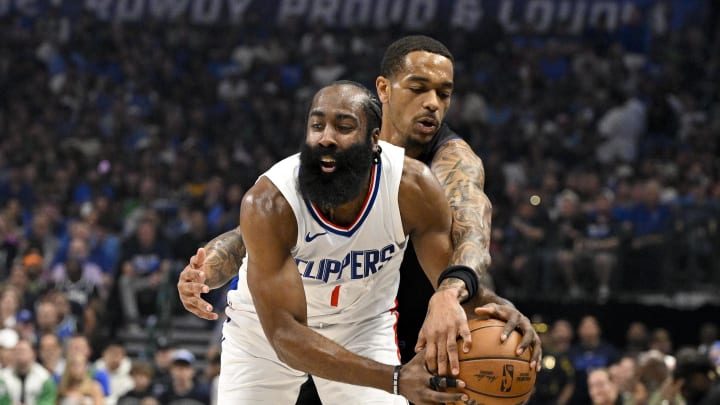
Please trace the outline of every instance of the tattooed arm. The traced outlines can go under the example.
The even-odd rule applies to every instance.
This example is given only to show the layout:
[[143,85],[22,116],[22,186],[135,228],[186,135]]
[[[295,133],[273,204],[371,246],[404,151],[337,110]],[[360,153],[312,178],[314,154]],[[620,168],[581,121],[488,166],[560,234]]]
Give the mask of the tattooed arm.
[[[467,143],[461,140],[451,140],[444,144],[436,154],[432,164],[431,169],[442,185],[453,215],[452,236],[454,249],[450,264],[467,266],[475,270],[482,287],[491,261],[489,252],[492,206],[484,191],[485,175],[481,159],[475,154]],[[459,288],[458,297],[463,302],[468,296],[462,280],[452,278],[444,281],[437,289]],[[495,302],[497,297],[484,287],[481,299],[486,303]]]
[[[451,140],[444,144],[437,152],[432,162],[431,168],[443,188],[453,216],[452,237],[454,247],[450,265],[465,265],[475,270],[480,282],[479,292],[464,305],[465,313],[502,319],[507,322],[502,340],[514,329],[518,329],[523,335],[523,339],[518,348],[518,354],[530,347],[533,351],[531,366],[539,368],[539,361],[541,354],[540,340],[529,319],[521,313],[505,299],[498,296],[486,286],[486,276],[491,260],[489,250],[492,208],[490,201],[484,192],[485,174],[482,161],[464,140]],[[456,278],[447,278],[437,287],[437,293],[455,289],[458,302],[462,302],[469,296],[464,281]],[[428,333],[434,333],[431,323],[427,329],[424,324],[418,342],[418,348],[423,347]],[[431,298],[431,304],[438,299],[437,294]],[[430,317],[430,307],[426,321]]]
[[201,298],[201,294],[224,285],[236,275],[245,255],[245,248],[239,226],[232,230],[222,234],[212,240],[203,248],[199,248],[196,254],[191,259],[180,275],[177,287],[183,306],[189,311],[199,317],[210,320],[215,320],[219,316],[213,312],[213,306]]

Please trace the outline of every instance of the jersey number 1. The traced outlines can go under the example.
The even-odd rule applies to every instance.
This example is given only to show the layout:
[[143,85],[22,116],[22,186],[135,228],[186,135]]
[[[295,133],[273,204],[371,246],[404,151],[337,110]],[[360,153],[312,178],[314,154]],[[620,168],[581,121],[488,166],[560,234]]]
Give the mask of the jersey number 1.
[[338,307],[339,291],[341,286],[339,285],[333,289],[331,296],[331,300],[330,305],[334,307]]

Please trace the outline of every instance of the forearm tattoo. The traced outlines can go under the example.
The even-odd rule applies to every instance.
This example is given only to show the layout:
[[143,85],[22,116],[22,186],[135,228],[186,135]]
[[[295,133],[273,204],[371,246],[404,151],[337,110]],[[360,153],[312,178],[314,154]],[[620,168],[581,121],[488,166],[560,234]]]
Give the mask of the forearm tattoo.
[[239,228],[237,228],[220,235],[209,242],[206,246],[207,253],[206,260],[206,284],[213,289],[223,285],[236,275],[245,255],[246,251]]
[[480,159],[465,142],[452,141],[445,144],[438,152],[432,164],[432,170],[442,185],[453,215],[452,236],[454,247],[451,264],[460,264],[468,266],[476,270],[482,285],[484,276],[490,264],[489,244],[490,240],[492,206],[483,190],[485,179],[484,168]]

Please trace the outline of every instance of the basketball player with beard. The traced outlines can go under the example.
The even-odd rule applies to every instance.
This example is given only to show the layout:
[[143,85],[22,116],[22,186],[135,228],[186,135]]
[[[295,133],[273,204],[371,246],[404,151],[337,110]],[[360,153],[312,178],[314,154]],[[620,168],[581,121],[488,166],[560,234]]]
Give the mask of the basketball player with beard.
[[[451,213],[439,184],[426,165],[404,156],[404,150],[379,140],[380,107],[372,101],[372,93],[355,82],[338,82],[320,90],[315,96],[308,116],[306,138],[300,153],[282,160],[262,175],[244,197],[241,208],[240,227],[247,252],[239,271],[237,288],[228,292],[227,321],[224,325],[218,399],[220,405],[255,403],[293,404],[308,374],[312,374],[323,404],[406,404],[408,399],[419,405],[466,400],[465,394],[443,392],[436,388],[463,383],[452,378],[436,378],[426,369],[424,352],[401,368],[395,333],[395,299],[400,278],[399,267],[409,239],[418,247],[417,256],[428,278],[441,285],[449,284],[445,272],[453,249],[450,237]],[[194,257],[193,264],[202,264],[203,257]]]

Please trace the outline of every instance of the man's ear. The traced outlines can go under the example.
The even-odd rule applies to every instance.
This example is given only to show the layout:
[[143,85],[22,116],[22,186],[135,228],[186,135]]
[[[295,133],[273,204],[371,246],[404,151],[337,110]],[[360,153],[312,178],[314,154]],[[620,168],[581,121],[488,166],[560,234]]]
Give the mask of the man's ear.
[[376,151],[378,148],[378,143],[380,135],[380,130],[379,128],[375,128],[372,133],[371,137],[374,148]]
[[376,79],[376,90],[380,101],[383,105],[388,102],[390,89],[390,83],[389,79],[383,76],[378,76]]

